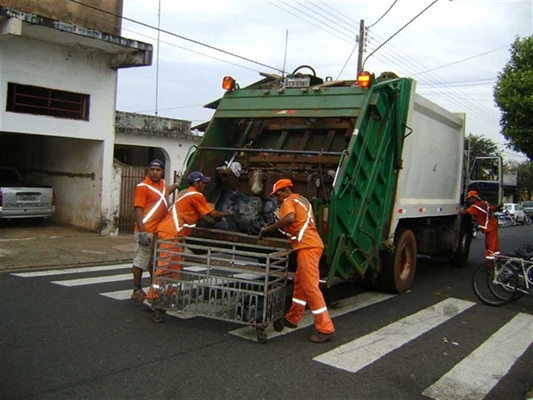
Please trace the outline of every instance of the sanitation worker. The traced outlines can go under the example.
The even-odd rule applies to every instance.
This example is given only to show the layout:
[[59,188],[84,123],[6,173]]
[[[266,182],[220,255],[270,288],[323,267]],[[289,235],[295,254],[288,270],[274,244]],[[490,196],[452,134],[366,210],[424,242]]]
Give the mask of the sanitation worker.
[[485,235],[485,257],[487,261],[494,259],[496,255],[500,254],[497,219],[494,216],[494,212],[502,208],[503,207],[503,203],[494,206],[483,200],[479,196],[477,191],[472,190],[467,193],[466,201],[468,206],[465,210],[459,210],[459,215],[469,215],[473,216],[478,224],[479,228]]
[[319,288],[319,263],[324,247],[315,225],[312,207],[308,200],[301,195],[291,192],[292,181],[288,179],[280,179],[274,185],[270,196],[275,196],[280,203],[279,221],[264,227],[260,231],[259,238],[263,237],[268,232],[283,228],[297,256],[297,268],[294,279],[294,287],[292,303],[291,307],[283,320],[284,326],[294,329],[302,317],[307,303],[314,317],[316,332],[310,336],[309,341],[316,343],[323,343],[329,341],[333,336],[335,329],[331,320],[322,294]]
[[134,287],[131,299],[142,302],[146,299],[146,295],[142,288],[142,272],[147,270],[152,274],[152,269],[155,238],[158,223],[164,218],[167,213],[167,198],[170,192],[176,191],[177,185],[175,183],[167,187],[163,178],[164,174],[164,163],[158,159],[154,159],[149,163],[147,174],[142,182],[137,185],[134,192],[134,206],[135,226],[134,230],[135,246],[133,260],[133,279]]
[[[176,271],[181,270],[181,255],[175,253],[181,253],[181,247],[171,243],[169,239],[186,237],[190,235],[197,223],[201,218],[208,221],[213,220],[217,221],[221,220],[224,216],[231,215],[233,211],[219,211],[215,210],[208,204],[203,192],[207,183],[209,183],[211,179],[205,176],[198,170],[189,174],[187,179],[189,187],[179,192],[175,201],[164,218],[157,226],[157,237],[163,241],[160,245],[160,252],[159,256],[158,267]],[[153,286],[158,287],[158,283],[157,276],[163,275],[168,278],[179,279],[179,274],[158,269],[156,270],[156,278]],[[157,297],[157,292],[150,288],[147,299],[152,300]]]

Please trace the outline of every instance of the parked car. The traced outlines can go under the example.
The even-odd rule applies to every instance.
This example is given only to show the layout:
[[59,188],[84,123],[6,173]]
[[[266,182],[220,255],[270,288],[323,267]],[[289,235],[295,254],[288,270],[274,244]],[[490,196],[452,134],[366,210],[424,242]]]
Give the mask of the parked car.
[[527,215],[531,217],[533,214],[533,201],[524,201],[522,204],[522,208]]
[[55,196],[51,186],[24,182],[16,168],[0,167],[0,219],[23,218],[48,218],[55,212]]
[[528,224],[532,222],[531,221],[522,208],[519,204],[515,203],[505,203],[504,206],[504,210],[508,211],[510,217],[514,219],[517,222],[519,222],[523,224],[526,223]]

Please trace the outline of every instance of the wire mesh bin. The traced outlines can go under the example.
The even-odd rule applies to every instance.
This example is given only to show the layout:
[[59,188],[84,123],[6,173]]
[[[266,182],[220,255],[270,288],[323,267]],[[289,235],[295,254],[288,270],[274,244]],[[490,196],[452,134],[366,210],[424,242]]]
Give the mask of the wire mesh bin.
[[264,330],[272,322],[275,329],[282,328],[282,320],[284,312],[290,250],[249,244],[232,243],[194,237],[196,238],[158,240],[155,249],[155,263],[152,288],[154,295],[151,302],[154,313],[154,321],[162,322],[165,312],[170,310],[200,316],[250,325],[256,328],[258,342],[266,343],[267,337]]

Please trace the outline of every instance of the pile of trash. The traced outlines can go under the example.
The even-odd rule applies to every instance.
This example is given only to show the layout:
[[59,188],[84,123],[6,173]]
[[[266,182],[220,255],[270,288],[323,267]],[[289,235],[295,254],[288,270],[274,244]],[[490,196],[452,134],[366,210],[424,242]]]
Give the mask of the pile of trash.
[[231,210],[234,214],[224,218],[213,225],[202,221],[198,223],[198,226],[230,231],[245,233],[252,235],[258,235],[262,227],[276,222],[277,218],[274,212],[279,208],[279,203],[274,199],[265,199],[259,196],[247,195],[233,188],[224,191],[215,208],[221,211]]

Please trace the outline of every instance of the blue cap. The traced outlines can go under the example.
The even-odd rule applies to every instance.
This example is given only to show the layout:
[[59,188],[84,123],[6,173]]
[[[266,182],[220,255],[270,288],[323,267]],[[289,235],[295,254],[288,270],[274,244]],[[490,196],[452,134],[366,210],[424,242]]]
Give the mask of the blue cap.
[[148,166],[150,167],[154,166],[159,168],[164,169],[164,164],[161,160],[157,159],[155,159],[151,161]]
[[188,183],[191,185],[195,183],[200,181],[206,183],[210,182],[211,178],[209,177],[204,176],[201,172],[197,171],[193,171],[195,172],[190,173],[187,179],[188,179]]

